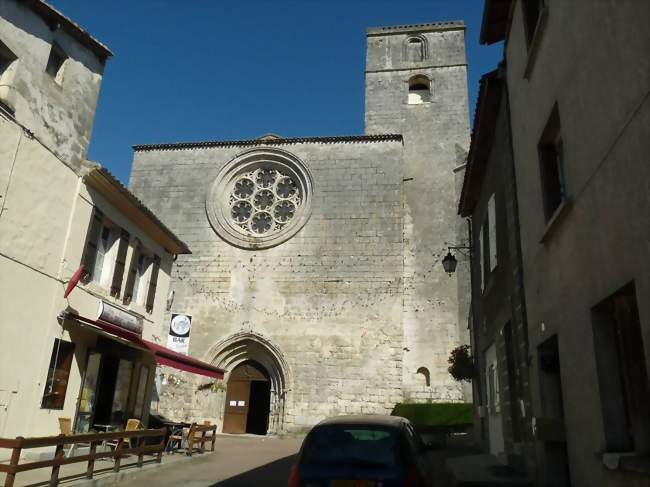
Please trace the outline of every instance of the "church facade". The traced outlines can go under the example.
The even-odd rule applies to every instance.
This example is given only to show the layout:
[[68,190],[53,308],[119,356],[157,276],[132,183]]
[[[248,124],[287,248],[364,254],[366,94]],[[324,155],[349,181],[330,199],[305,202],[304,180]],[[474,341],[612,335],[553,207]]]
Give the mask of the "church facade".
[[[467,342],[467,327],[469,279],[464,261],[452,278],[445,274],[440,262],[449,247],[467,242],[467,229],[455,213],[469,140],[466,64],[462,21],[368,29],[367,39],[365,135],[286,138],[270,134],[253,140],[209,141],[135,146],[130,187],[194,252],[177,258],[167,313],[191,316],[190,354],[226,369],[225,385],[208,388],[189,375],[171,373],[163,376],[159,412],[179,419],[212,420],[225,432],[274,433],[304,430],[325,417],[340,414],[389,413],[396,403],[406,401],[463,401],[468,392],[447,373],[447,358],[454,347]],[[167,341],[168,326],[159,332],[160,340]]]

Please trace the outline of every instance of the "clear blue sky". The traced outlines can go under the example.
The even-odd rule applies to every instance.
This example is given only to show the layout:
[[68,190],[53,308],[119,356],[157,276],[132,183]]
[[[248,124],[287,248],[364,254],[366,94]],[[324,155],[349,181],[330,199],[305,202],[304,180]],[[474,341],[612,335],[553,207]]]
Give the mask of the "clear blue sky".
[[216,139],[252,138],[270,132],[288,136],[363,134],[365,31],[366,27],[462,19],[467,25],[466,41],[469,72],[470,119],[473,113],[480,75],[494,68],[501,58],[502,46],[480,46],[478,40],[483,2],[476,0],[451,0],[445,1],[405,0],[212,0],[160,1],[138,0],[50,0],[52,4],[83,27],[115,53],[106,66],[89,154],[90,159],[98,160],[124,182],[128,182],[134,144]]

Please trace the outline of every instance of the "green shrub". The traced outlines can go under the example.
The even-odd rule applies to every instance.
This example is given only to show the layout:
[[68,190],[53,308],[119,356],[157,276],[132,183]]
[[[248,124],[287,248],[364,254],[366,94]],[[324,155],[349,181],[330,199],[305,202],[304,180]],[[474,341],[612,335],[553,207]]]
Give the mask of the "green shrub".
[[399,403],[394,408],[391,415],[403,417],[407,419],[416,426],[451,426],[470,425],[473,421],[472,403],[438,403],[416,404],[409,404]]

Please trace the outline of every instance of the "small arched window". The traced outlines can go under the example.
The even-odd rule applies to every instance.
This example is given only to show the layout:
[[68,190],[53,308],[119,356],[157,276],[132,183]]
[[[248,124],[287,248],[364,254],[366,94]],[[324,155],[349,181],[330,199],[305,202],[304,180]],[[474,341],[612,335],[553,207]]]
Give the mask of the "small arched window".
[[421,367],[417,369],[417,374],[422,374],[420,375],[424,376],[426,386],[429,387],[430,385],[430,375],[429,370],[425,367]]
[[409,81],[408,104],[420,104],[431,101],[431,85],[430,80],[425,76],[420,75],[412,77]]
[[406,50],[406,60],[413,62],[419,62],[423,61],[426,57],[426,47],[425,40],[421,37],[408,37],[405,48]]

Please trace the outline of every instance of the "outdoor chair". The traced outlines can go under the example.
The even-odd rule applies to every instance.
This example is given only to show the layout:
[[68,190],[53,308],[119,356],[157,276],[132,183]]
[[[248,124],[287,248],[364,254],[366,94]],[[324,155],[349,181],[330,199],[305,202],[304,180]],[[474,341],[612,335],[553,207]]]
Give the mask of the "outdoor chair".
[[[124,430],[125,431],[134,431],[139,429],[143,429],[140,419],[129,419]],[[105,444],[110,447],[116,449],[119,443],[119,440],[114,440],[112,441],[107,441]],[[128,449],[133,447],[131,443],[132,438],[123,438],[123,445],[128,442]]]
[[[203,435],[204,437],[203,433],[199,432],[194,432],[194,438],[195,440],[199,440]],[[211,421],[207,420],[204,420],[203,423],[204,426],[209,426],[211,425]],[[193,428],[190,429],[193,430]],[[198,424],[197,422],[196,424]]]
[[[60,417],[58,418],[60,433],[66,436],[70,436],[73,435],[72,428],[72,422],[71,418],[67,417]],[[84,443],[71,443],[69,448],[65,455],[66,459],[73,455],[72,454],[77,446],[81,445],[85,447],[89,447],[91,445],[85,441]]]
[[[165,449],[168,453],[175,453],[175,449],[182,448],[183,442],[185,440],[185,436],[183,433],[183,427],[173,430],[168,439]],[[195,422],[194,424],[193,422],[190,428],[188,434],[193,434]],[[177,442],[177,445],[174,449],[174,446]]]
[[[195,432],[194,437],[194,441],[199,440],[203,435],[204,437],[204,433],[199,432]],[[211,425],[211,421],[207,420],[204,420],[203,423],[204,426],[209,426]]]
[[[192,455],[195,449],[198,449],[202,454],[205,450],[205,442],[211,442],[211,450],[214,451],[216,438],[216,426],[211,424],[209,421],[205,421],[204,424],[200,425],[196,423],[193,423],[187,436],[186,454],[190,456]],[[198,443],[198,447],[194,445]]]

